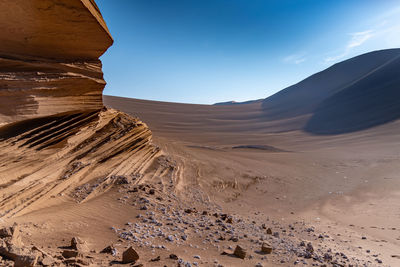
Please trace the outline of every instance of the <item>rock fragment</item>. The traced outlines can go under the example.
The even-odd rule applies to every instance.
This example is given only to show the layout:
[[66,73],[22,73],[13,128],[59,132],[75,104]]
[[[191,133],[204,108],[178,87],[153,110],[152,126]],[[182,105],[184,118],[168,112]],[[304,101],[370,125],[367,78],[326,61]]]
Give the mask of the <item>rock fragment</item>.
[[114,256],[117,254],[117,250],[116,249],[113,245],[110,245],[104,248],[104,249],[99,252],[101,253],[110,254]]
[[171,254],[170,253],[169,258],[174,260],[178,260],[178,256],[174,254]]
[[237,245],[235,249],[233,254],[239,258],[243,259],[245,258],[247,253],[246,249],[242,247],[239,245]]
[[38,254],[34,255],[19,255],[15,258],[14,263],[14,267],[33,267],[37,265],[38,259]]
[[125,263],[129,263],[136,262],[139,258],[139,257],[138,253],[134,250],[132,246],[123,252],[122,258],[122,262]]
[[263,242],[261,247],[261,251],[266,254],[268,254],[272,253],[273,248],[272,247],[269,243],[265,242]]
[[86,242],[78,237],[73,237],[71,241],[71,248],[80,252],[88,252],[89,250],[88,246],[87,246]]
[[77,257],[79,256],[79,252],[76,250],[65,250],[62,252],[62,256],[67,259],[70,258]]

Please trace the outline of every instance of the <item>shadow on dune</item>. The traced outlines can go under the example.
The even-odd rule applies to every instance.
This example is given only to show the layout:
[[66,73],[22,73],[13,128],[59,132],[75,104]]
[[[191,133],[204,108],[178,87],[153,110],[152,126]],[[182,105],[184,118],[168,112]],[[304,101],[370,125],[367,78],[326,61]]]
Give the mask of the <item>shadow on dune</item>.
[[336,134],[340,134],[363,130],[396,120],[400,118],[400,59],[397,58],[373,73],[322,101],[314,111],[312,116],[305,125],[304,130],[311,133],[323,135]]
[[309,133],[319,135],[342,134],[366,129],[396,120],[400,117],[400,49],[388,49],[364,54],[336,64],[325,70],[315,74],[298,83],[283,90],[270,97],[266,98],[262,103],[263,116],[270,121],[279,121],[292,124],[291,130],[303,130]]

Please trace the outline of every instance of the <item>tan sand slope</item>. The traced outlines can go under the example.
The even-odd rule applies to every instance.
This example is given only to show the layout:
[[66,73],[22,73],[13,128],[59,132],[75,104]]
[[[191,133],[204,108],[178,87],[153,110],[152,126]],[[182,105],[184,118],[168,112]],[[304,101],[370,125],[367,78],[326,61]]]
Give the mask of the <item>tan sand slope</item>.
[[[177,159],[182,174],[177,186],[182,197],[190,198],[189,191],[196,187],[207,193],[210,198],[230,212],[256,218],[255,214],[261,212],[282,222],[304,221],[327,233],[334,244],[332,250],[343,249],[346,253],[354,253],[354,257],[367,260],[367,266],[379,266],[381,261],[388,266],[398,266],[400,233],[398,227],[400,220],[398,215],[400,184],[398,177],[400,164],[398,135],[400,124],[396,114],[398,97],[398,49],[370,53],[336,65],[299,83],[270,98],[248,104],[222,105],[195,105],[149,101],[105,96],[104,101],[107,105],[141,117],[153,131],[155,141],[167,153]],[[333,116],[325,121],[339,128],[333,128],[321,122],[321,128],[311,130],[308,125],[325,114]],[[364,120],[361,110],[366,105],[371,112],[364,113],[368,121]],[[306,237],[322,245],[325,241]],[[348,118],[352,119],[353,127],[348,128]],[[341,113],[341,107],[349,113]],[[303,102],[293,101],[300,98]],[[357,76],[352,78],[348,73]]]

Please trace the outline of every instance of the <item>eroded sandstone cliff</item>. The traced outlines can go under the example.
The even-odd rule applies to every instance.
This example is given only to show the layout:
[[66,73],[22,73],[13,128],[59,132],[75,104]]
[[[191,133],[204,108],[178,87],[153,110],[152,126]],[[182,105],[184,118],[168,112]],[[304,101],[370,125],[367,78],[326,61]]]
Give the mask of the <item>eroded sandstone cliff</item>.
[[0,0],[0,84],[0,218],[17,216],[45,206],[73,199],[80,202],[108,189],[115,183],[130,181],[137,183],[160,152],[151,142],[151,133],[147,126],[138,119],[118,111],[104,108],[102,100],[102,93],[105,83],[99,58],[113,42],[112,38],[94,1],[90,0]]
[[18,0],[12,1],[0,0],[0,70],[0,124],[3,124],[29,118],[37,117],[78,110],[94,110],[102,108],[102,94],[105,84],[99,58],[112,44],[113,40],[95,3],[91,0],[71,0],[67,1],[59,0]]

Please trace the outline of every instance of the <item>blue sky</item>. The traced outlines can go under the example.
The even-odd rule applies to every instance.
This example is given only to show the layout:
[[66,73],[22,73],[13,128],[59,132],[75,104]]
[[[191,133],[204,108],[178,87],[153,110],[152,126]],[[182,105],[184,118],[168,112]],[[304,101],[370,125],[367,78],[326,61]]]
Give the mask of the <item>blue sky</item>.
[[354,0],[318,1],[310,0],[136,0],[96,0],[106,22],[115,41],[113,45],[101,58],[107,84],[104,94],[161,101],[207,104],[231,100],[242,101],[264,98],[338,62],[369,51],[389,48],[400,47],[400,1]]

